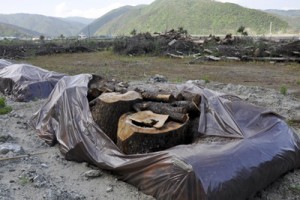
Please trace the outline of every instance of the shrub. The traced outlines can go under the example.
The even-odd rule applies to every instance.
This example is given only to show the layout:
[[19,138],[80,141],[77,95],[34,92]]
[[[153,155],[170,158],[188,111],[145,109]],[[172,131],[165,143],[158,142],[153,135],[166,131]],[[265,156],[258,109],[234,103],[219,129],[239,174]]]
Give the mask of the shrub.
[[206,75],[201,79],[205,81],[205,83],[210,83],[209,77]]
[[12,108],[11,107],[6,105],[6,103],[5,98],[2,98],[1,96],[0,101],[0,115],[6,114],[12,111]]
[[280,91],[281,94],[286,95],[287,93],[287,87],[285,86],[281,86]]

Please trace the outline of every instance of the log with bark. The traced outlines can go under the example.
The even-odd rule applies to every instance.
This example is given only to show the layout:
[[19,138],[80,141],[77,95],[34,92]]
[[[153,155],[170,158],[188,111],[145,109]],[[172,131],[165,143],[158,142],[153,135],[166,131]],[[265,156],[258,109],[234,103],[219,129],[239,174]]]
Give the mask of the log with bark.
[[89,81],[88,88],[88,92],[87,97],[89,101],[92,101],[103,93],[110,92],[115,92],[126,93],[128,85],[125,83],[114,80],[115,79],[109,80],[97,75],[93,75],[91,80]]
[[149,110],[153,112],[158,114],[162,114],[169,115],[170,119],[177,122],[184,123],[187,119],[187,111],[185,108],[181,107],[175,107],[171,106],[171,104],[166,103],[152,102],[151,101],[147,102],[137,103],[133,106],[135,111],[142,111]]
[[118,123],[120,116],[128,112],[133,111],[133,105],[137,103],[142,101],[142,97],[138,92],[130,91],[124,94],[118,93],[105,93],[101,95],[90,103],[90,107],[92,115],[94,120],[104,132],[112,141],[116,143],[117,139],[117,135]]
[[171,53],[167,53],[168,56],[172,58],[182,59],[185,57],[181,55],[176,55]]
[[242,57],[242,60],[245,61],[257,61],[274,62],[300,62],[300,58],[298,57],[249,57],[246,56]]
[[174,102],[176,100],[174,96],[172,94],[164,93],[158,93],[154,92],[144,91],[145,92],[141,92],[143,99],[146,100],[160,102]]
[[182,93],[181,91],[180,96],[182,96],[182,100],[193,102],[197,107],[200,105],[201,101],[201,96],[202,95],[193,93],[185,91],[183,92]]
[[121,116],[118,125],[118,139],[117,144],[120,149],[126,154],[146,153],[164,150],[172,147],[177,145],[184,144],[188,141],[186,133],[189,119],[187,115],[185,123],[180,123],[172,121],[167,121],[169,115],[162,115],[156,114],[150,111],[142,111],[137,113],[133,114],[128,113]]

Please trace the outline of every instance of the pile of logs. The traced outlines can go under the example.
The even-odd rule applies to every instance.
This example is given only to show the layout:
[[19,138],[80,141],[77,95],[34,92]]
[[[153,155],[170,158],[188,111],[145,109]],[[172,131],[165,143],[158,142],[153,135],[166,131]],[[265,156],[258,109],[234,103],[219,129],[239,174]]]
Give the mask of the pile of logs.
[[144,91],[137,89],[135,91],[129,90],[124,85],[126,84],[115,81],[109,81],[100,77],[94,76],[89,85],[88,98],[90,102],[90,109],[94,120],[105,134],[126,154],[148,153],[167,149],[177,145],[191,143],[198,133],[197,128],[198,128],[200,111],[199,107],[201,100],[201,95],[187,92],[182,92],[176,95],[163,91],[157,91],[155,92],[151,89]]

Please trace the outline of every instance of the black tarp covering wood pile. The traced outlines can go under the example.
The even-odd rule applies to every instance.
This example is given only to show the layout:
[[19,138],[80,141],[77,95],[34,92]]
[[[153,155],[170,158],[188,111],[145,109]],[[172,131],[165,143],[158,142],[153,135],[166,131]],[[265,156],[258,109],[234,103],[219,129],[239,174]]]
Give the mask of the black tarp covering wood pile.
[[[47,98],[52,91],[58,80],[62,78],[65,75],[54,72],[51,72],[40,68],[35,66],[24,64],[12,64],[6,61],[6,62],[2,60],[0,64],[0,91],[6,95],[11,95],[15,101],[29,101],[43,98]],[[1,63],[3,63],[2,67],[1,69]]]
[[12,63],[4,59],[0,59],[0,70],[7,66],[12,64]]
[[195,142],[191,144],[178,146],[162,151],[146,154],[124,155],[94,121],[91,114],[87,97],[88,85],[93,75],[83,74],[75,76],[65,76],[60,80],[43,106],[31,119],[31,124],[37,131],[39,136],[50,144],[59,143],[60,149],[67,159],[82,162],[89,162],[103,169],[110,170],[119,175],[125,181],[137,187],[145,193],[152,195],[158,199],[184,199],[189,200],[204,199],[222,200],[227,199],[235,200],[247,199],[264,188],[287,172],[300,166],[300,142],[298,137],[280,116],[264,108],[261,108],[245,102],[236,97],[222,94],[192,85],[171,85],[181,91],[188,91],[202,95],[200,120],[198,129],[199,135],[236,138],[230,141],[206,142]]

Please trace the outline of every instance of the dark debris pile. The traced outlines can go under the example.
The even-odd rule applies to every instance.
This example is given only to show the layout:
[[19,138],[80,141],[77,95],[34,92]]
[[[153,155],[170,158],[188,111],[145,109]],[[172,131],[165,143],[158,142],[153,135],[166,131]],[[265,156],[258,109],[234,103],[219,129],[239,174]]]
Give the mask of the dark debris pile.
[[173,30],[163,33],[155,33],[152,35],[149,33],[142,33],[129,37],[120,37],[115,40],[114,45],[114,52],[127,55],[140,55],[147,54],[159,56],[167,56],[175,58],[182,58],[192,56],[193,60],[189,63],[193,64],[200,61],[221,61],[219,60],[251,61],[255,60],[262,61],[275,61],[273,62],[295,61],[300,62],[300,40],[293,38],[285,39],[287,38],[268,38],[244,36],[234,36],[231,34],[222,37],[211,35],[207,37],[195,37],[179,30]]

